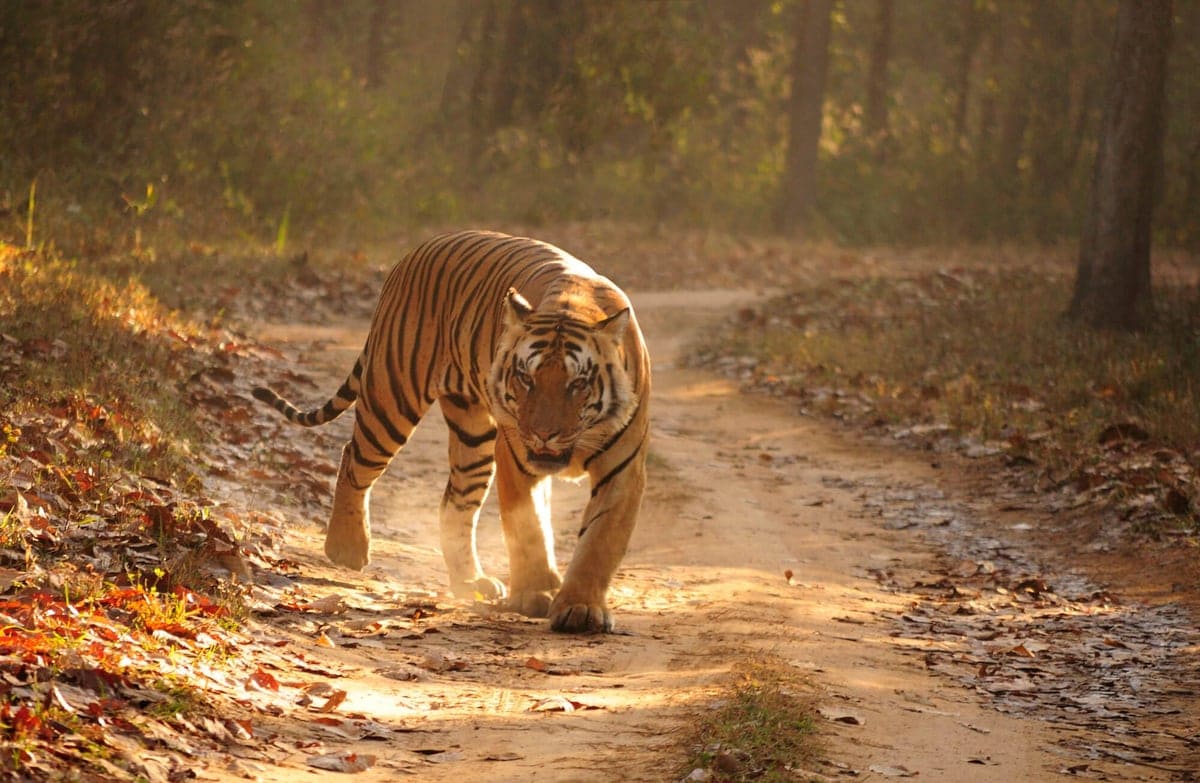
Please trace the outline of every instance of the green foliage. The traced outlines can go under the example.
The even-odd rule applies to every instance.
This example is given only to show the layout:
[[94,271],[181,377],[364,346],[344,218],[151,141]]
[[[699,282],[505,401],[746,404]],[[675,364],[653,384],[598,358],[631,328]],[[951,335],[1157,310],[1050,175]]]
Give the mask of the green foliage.
[[[167,3],[160,0],[85,0],[0,4],[0,148],[0,235],[33,241],[35,197],[38,235],[94,249],[137,243],[143,229],[251,231],[264,242],[305,242],[315,234],[394,235],[396,224],[622,218],[764,231],[779,190],[784,158],[794,2],[745,1],[494,0],[490,2],[295,4],[267,0]],[[1091,170],[1116,0],[1067,3],[917,0],[897,4],[886,75],[886,129],[866,129],[867,82],[878,23],[875,2],[836,4],[818,183],[817,230],[847,242],[1064,237],[1078,232]],[[1200,121],[1200,9],[1181,4],[1172,56],[1159,236],[1172,244],[1200,242],[1200,145],[1193,130]]]

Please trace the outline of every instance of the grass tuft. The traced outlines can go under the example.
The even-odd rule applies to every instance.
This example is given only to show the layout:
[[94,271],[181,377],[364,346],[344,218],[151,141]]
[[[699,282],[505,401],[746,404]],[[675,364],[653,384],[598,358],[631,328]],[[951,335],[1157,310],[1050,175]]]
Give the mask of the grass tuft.
[[697,769],[707,770],[706,780],[719,782],[750,781],[782,782],[808,780],[804,770],[818,753],[815,707],[806,692],[808,685],[802,674],[775,656],[764,655],[745,661],[734,672],[735,679],[725,694],[717,700],[716,706],[700,714],[690,745],[694,751],[682,773],[686,775]]

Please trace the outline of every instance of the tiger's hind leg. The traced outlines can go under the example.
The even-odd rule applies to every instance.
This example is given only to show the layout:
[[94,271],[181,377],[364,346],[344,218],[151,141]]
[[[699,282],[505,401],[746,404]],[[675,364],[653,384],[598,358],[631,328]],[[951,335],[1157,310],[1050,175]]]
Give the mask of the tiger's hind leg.
[[353,436],[344,448],[337,478],[332,511],[324,547],[327,557],[336,564],[360,571],[370,560],[370,537],[369,500],[371,487],[408,440],[420,416],[413,421],[398,416],[391,419],[380,418],[361,399],[357,408]]
[[551,478],[527,474],[517,463],[502,432],[496,448],[497,477],[501,519],[510,565],[510,590],[508,608],[530,617],[544,617],[548,615],[553,598],[562,581],[555,567],[554,543],[550,512]]
[[495,471],[494,455],[496,436],[495,422],[486,410],[455,395],[441,397],[441,406],[449,431],[448,445],[450,474],[442,499],[439,512],[441,544],[452,590],[460,597],[469,598],[479,595],[486,599],[502,598],[506,595],[503,581],[484,574],[479,560],[476,542],[476,530],[481,507],[488,493]]

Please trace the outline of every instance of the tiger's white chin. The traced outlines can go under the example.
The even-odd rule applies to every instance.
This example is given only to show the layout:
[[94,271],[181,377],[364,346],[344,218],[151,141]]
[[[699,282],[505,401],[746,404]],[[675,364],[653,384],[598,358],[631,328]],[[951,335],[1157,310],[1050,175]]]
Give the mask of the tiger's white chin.
[[539,473],[547,475],[557,474],[567,468],[570,464],[573,451],[570,447],[560,451],[538,450],[526,447],[526,461],[529,466]]

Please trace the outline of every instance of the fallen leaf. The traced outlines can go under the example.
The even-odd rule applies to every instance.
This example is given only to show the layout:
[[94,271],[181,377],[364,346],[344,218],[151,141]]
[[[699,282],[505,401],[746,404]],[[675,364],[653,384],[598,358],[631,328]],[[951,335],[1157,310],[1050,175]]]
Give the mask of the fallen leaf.
[[599,707],[568,699],[562,696],[553,696],[535,702],[527,711],[532,712],[573,712],[579,710],[585,710],[602,709]]
[[329,697],[325,704],[318,708],[318,711],[322,713],[328,713],[333,711],[339,707],[345,700],[348,694],[345,690],[335,689],[333,693]]
[[864,725],[865,721],[859,714],[848,710],[821,706],[817,708],[818,714],[830,721],[844,723],[850,725]]
[[279,683],[275,677],[261,668],[258,668],[248,679],[246,684],[248,689],[251,684],[261,689],[273,691],[278,691],[280,687]]
[[311,612],[335,614],[345,612],[349,608],[345,600],[344,596],[337,594],[331,594],[322,598],[299,605],[302,610]]
[[464,759],[464,754],[460,751],[444,751],[444,752],[429,754],[425,756],[426,760],[433,763],[444,763],[458,761]]
[[904,778],[917,776],[919,773],[911,771],[902,766],[878,765],[869,765],[869,770],[885,777],[902,777]]
[[346,752],[339,752],[314,756],[309,758],[307,762],[309,766],[325,770],[352,773],[362,772],[374,766],[377,760],[377,756],[370,754],[365,754]]

